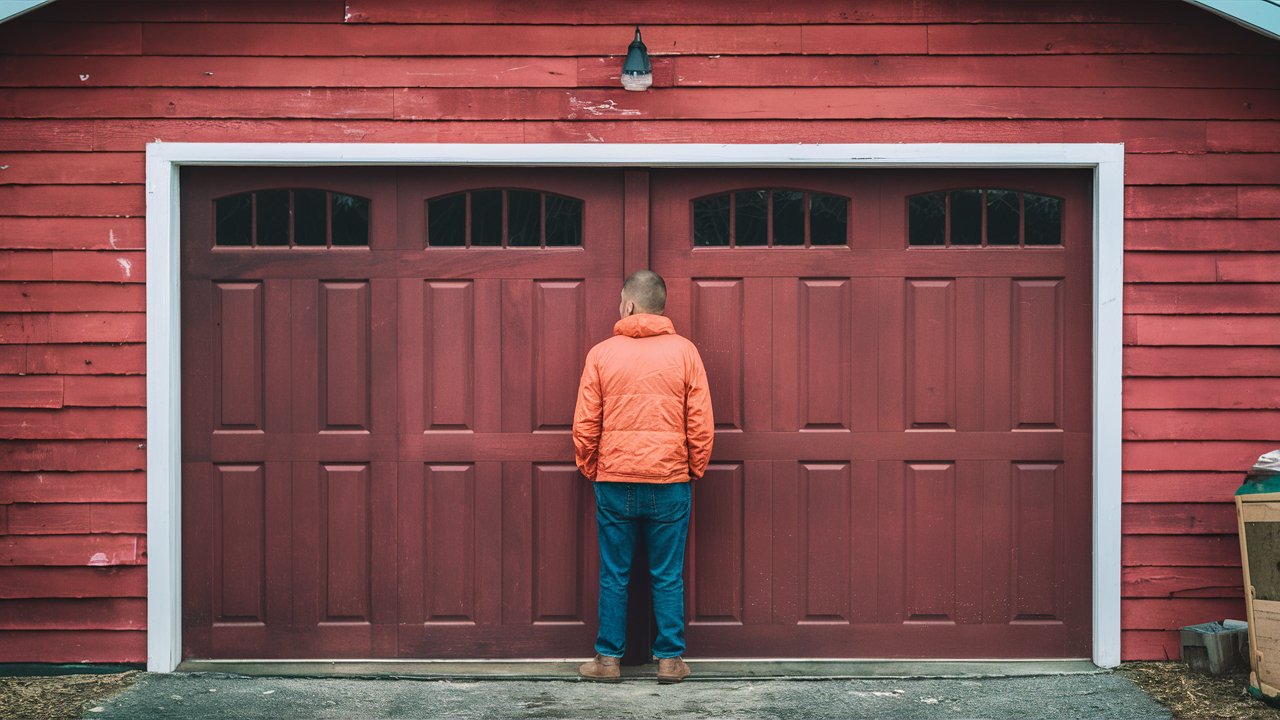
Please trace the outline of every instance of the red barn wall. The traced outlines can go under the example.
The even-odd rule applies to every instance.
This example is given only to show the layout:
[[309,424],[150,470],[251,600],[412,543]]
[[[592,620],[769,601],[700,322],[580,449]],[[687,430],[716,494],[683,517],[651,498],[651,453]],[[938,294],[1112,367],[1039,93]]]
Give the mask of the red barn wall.
[[[415,3],[392,0],[232,1],[182,2],[63,0],[0,27],[0,499],[0,661],[144,661],[145,653],[144,145],[149,142],[1123,142],[1127,144],[1122,655],[1127,659],[1177,657],[1179,625],[1243,615],[1232,494],[1252,459],[1280,440],[1280,45],[1185,4],[1164,1],[871,0],[867,2],[716,0],[683,4],[674,25],[669,2],[635,0],[623,6],[555,0]],[[622,93],[615,80],[634,22],[641,22],[654,59],[655,87],[646,94]]]

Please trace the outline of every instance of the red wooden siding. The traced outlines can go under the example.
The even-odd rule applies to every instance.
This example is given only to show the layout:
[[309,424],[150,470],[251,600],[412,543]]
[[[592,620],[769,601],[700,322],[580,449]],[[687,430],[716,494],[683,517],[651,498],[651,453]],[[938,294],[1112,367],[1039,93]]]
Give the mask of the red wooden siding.
[[[607,4],[564,1],[409,3],[381,0],[282,2],[61,0],[0,27],[0,329],[0,661],[142,661],[143,480],[144,144],[153,141],[318,142],[1125,142],[1127,153],[1126,225],[1123,657],[1177,656],[1177,626],[1241,614],[1237,545],[1225,509],[1241,468],[1280,441],[1280,353],[1271,341],[1280,322],[1280,45],[1187,5],[1167,1],[873,0],[869,2],[725,0],[685,3],[677,26],[663,0],[632,0],[623,19]],[[642,23],[655,63],[655,88],[646,94],[623,93],[615,80],[634,20]],[[694,611],[712,616],[738,599],[705,594]],[[478,481],[458,479],[456,492],[475,492]],[[734,467],[723,467],[719,482],[736,483]],[[841,483],[816,469],[812,483]]]

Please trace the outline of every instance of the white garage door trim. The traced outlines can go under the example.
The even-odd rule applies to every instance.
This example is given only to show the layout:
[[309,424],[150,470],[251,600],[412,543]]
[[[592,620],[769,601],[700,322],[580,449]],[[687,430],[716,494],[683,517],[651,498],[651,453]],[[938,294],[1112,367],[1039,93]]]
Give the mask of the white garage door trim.
[[432,144],[162,143],[147,144],[146,188],[147,408],[148,671],[171,672],[181,660],[181,381],[179,170],[180,166],[297,166],[301,165],[434,166],[881,168],[1085,168],[1094,170],[1093,426],[1093,663],[1110,668],[1120,663],[1122,294],[1123,288],[1123,144],[758,144]]

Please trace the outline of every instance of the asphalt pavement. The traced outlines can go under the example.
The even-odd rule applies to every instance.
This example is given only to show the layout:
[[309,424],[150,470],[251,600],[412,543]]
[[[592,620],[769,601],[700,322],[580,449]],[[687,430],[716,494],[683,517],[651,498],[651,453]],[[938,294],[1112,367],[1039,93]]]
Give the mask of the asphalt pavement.
[[619,684],[594,684],[571,679],[564,680],[252,677],[206,672],[141,675],[133,687],[87,712],[86,718],[201,718],[665,718],[1109,718],[1171,718],[1169,713],[1118,673],[1100,672],[1039,675],[927,678],[824,679],[709,678],[659,686],[645,668],[629,668],[629,677]]

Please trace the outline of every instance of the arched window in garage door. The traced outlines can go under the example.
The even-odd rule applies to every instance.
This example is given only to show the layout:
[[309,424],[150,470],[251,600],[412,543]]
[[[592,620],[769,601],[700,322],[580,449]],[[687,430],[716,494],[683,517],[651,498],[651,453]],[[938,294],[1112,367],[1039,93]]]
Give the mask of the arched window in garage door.
[[215,247],[369,247],[370,200],[364,197],[321,189],[305,188],[284,188],[250,191],[214,199]]

